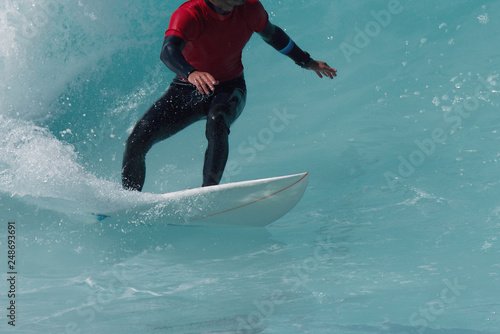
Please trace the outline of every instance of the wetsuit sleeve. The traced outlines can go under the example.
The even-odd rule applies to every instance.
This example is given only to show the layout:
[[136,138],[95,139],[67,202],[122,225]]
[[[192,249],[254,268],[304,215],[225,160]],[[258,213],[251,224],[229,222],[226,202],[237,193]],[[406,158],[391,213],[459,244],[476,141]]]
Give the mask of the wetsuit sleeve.
[[199,18],[188,7],[182,6],[173,13],[170,19],[169,26],[165,34],[165,37],[161,52],[160,58],[165,65],[176,74],[181,76],[187,80],[190,74],[196,70],[191,64],[189,64],[182,53],[187,41],[193,40],[197,38],[201,30]]
[[160,58],[165,65],[171,70],[175,73],[181,76],[187,80],[190,74],[196,70],[193,66],[188,63],[182,53],[185,43],[183,39],[177,36],[173,35],[167,35],[164,40]]
[[310,67],[314,60],[310,57],[309,53],[306,52],[299,48],[287,34],[279,27],[274,25],[269,21],[266,26],[259,34],[263,39],[267,43],[272,46],[281,53],[289,57],[294,60],[296,64],[304,68]]

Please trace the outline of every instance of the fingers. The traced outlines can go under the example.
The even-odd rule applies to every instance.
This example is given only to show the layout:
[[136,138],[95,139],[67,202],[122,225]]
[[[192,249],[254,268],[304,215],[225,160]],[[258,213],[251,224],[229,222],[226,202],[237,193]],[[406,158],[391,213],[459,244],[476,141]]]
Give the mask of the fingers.
[[333,79],[336,75],[337,77],[336,70],[331,69],[333,70],[317,70],[315,71],[319,78],[327,77],[331,79]]
[[331,68],[329,68],[322,71],[323,75],[331,79],[332,79],[337,76],[336,70]]
[[314,70],[316,73],[320,78],[327,77],[331,79],[332,79],[337,76],[337,70],[330,67],[326,62],[316,61],[315,62],[309,69]]
[[337,76],[337,70],[330,67],[327,63],[322,63],[324,64],[320,64],[322,74],[326,77],[332,79]]
[[189,75],[188,81],[197,87],[198,91],[202,94],[210,95],[215,89],[215,85],[219,83],[213,76],[208,73],[204,72],[196,71]]

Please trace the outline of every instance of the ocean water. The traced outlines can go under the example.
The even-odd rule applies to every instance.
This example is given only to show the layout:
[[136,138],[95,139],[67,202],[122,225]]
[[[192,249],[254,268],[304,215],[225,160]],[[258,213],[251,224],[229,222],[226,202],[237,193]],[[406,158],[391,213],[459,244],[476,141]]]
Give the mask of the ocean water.
[[[487,334],[500,333],[500,165],[499,52],[500,2],[491,0],[396,1],[261,0],[274,23],[284,28],[302,48],[338,69],[338,77],[328,81],[302,69],[254,36],[243,53],[248,92],[247,107],[230,131],[230,167],[224,175],[223,183],[309,171],[309,184],[302,201],[288,214],[265,229],[199,228],[161,226],[145,221],[132,224],[85,224],[65,211],[76,206],[97,207],[131,196],[119,189],[121,158],[128,133],[143,112],[162,94],[174,76],[158,59],[169,16],[183,1],[3,0],[0,4],[0,264],[0,333],[300,333]],[[153,148],[148,155],[145,192],[161,193],[200,186],[205,145],[204,124],[200,122]],[[15,259],[8,240],[15,234]]]

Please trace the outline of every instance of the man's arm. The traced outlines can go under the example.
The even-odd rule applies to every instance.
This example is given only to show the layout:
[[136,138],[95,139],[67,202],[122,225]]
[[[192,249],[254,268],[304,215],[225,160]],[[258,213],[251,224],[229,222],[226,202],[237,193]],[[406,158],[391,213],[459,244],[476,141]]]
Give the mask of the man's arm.
[[300,49],[286,33],[279,27],[273,24],[269,21],[267,25],[259,34],[265,42],[272,46],[281,53],[291,58],[298,65],[304,68],[315,71],[320,78],[324,76],[328,77],[332,79],[336,74],[336,70],[328,66],[325,62],[317,61],[311,58],[308,53]]
[[185,43],[183,39],[177,36],[169,35],[165,37],[161,53],[160,58],[165,65],[171,70],[175,73],[187,79],[192,72],[197,71],[194,67],[187,62],[182,53]]
[[219,83],[208,73],[199,71],[190,64],[186,60],[182,53],[185,43],[183,39],[177,36],[171,35],[167,35],[164,40],[160,58],[167,67],[175,73],[181,76],[194,85],[195,85],[202,94],[208,94],[215,89],[214,86]]

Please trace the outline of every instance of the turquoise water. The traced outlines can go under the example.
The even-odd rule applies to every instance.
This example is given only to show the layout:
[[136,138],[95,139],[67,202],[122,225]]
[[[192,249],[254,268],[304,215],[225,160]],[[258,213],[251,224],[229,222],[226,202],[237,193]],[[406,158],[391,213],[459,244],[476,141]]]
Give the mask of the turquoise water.
[[[500,332],[500,271],[499,108],[498,81],[500,10],[499,1],[336,1],[262,0],[273,21],[285,29],[301,47],[338,69],[338,78],[330,82],[298,67],[254,36],[243,54],[249,93],[246,109],[232,128],[230,162],[223,183],[309,171],[310,177],[306,195],[294,210],[265,229],[220,229],[161,226],[147,224],[86,224],[62,212],[70,205],[97,206],[124,196],[119,186],[121,158],[127,133],[150,104],[162,94],[173,76],[159,61],[159,52],[169,17],[182,1],[4,0],[0,5],[0,198],[1,316],[1,333],[426,333],[467,334]],[[203,122],[158,145],[149,153],[146,192],[167,192],[200,186],[205,144]],[[8,221],[16,222],[16,327],[9,326],[8,238]],[[278,131],[271,131],[279,115],[288,115]]]

